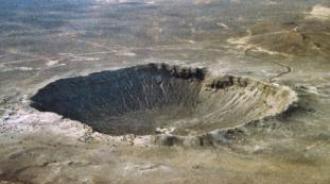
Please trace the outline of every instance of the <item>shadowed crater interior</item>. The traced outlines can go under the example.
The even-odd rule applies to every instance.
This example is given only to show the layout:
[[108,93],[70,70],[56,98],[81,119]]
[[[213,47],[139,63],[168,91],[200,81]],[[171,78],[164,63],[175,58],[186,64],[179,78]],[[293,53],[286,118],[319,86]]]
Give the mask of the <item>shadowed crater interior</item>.
[[278,86],[239,77],[229,76],[211,77],[204,68],[192,68],[162,64],[150,64],[96,73],[85,76],[58,80],[49,84],[37,92],[31,99],[31,106],[41,111],[49,111],[57,113],[67,118],[80,121],[90,126],[95,130],[106,134],[117,135],[129,134],[146,135],[164,131],[179,135],[196,135],[216,129],[233,127],[269,116],[275,115],[286,110],[291,103],[296,100],[295,93],[286,87]]

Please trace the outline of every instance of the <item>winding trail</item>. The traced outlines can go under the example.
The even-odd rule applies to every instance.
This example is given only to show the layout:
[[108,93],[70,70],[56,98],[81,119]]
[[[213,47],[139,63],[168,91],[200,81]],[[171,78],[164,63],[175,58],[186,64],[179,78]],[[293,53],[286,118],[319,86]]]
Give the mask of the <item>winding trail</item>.
[[283,71],[272,77],[270,77],[269,82],[275,82],[277,78],[279,78],[287,74],[291,73],[293,69],[291,69],[293,68],[289,66],[282,63],[275,62],[271,62],[282,67],[286,70],[284,71]]

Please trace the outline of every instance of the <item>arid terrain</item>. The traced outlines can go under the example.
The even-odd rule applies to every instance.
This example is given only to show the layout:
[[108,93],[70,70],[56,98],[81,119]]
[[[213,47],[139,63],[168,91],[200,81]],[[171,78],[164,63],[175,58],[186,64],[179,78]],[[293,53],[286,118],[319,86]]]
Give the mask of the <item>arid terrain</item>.
[[39,183],[97,183],[129,184],[133,183],[176,184],[210,183],[233,184],[330,184],[330,4],[327,0],[132,0],[5,0],[0,3],[0,184]]

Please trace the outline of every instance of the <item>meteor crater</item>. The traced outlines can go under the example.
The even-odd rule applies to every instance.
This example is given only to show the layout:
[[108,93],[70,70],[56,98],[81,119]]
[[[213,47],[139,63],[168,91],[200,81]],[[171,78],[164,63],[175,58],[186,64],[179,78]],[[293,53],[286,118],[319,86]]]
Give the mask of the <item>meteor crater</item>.
[[226,129],[243,125],[250,122],[279,114],[287,109],[296,99],[296,93],[287,87],[276,85],[247,78],[227,75],[223,76],[214,76],[205,68],[195,68],[164,64],[148,64],[124,68],[116,70],[98,72],[85,76],[61,79],[51,83],[38,91],[31,99],[31,106],[41,111],[47,111],[54,112],[70,119],[77,120],[90,126],[96,131],[106,134],[117,135],[133,134],[138,135],[149,135],[166,132],[175,135],[200,135],[216,130]]

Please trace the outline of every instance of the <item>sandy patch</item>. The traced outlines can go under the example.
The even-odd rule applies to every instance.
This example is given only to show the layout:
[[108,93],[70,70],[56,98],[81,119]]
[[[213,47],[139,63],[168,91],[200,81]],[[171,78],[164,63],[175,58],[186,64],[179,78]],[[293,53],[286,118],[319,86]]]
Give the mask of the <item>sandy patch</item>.
[[309,19],[313,19],[326,20],[330,18],[330,7],[328,7],[320,5],[315,5],[312,9],[309,14],[306,18]]

